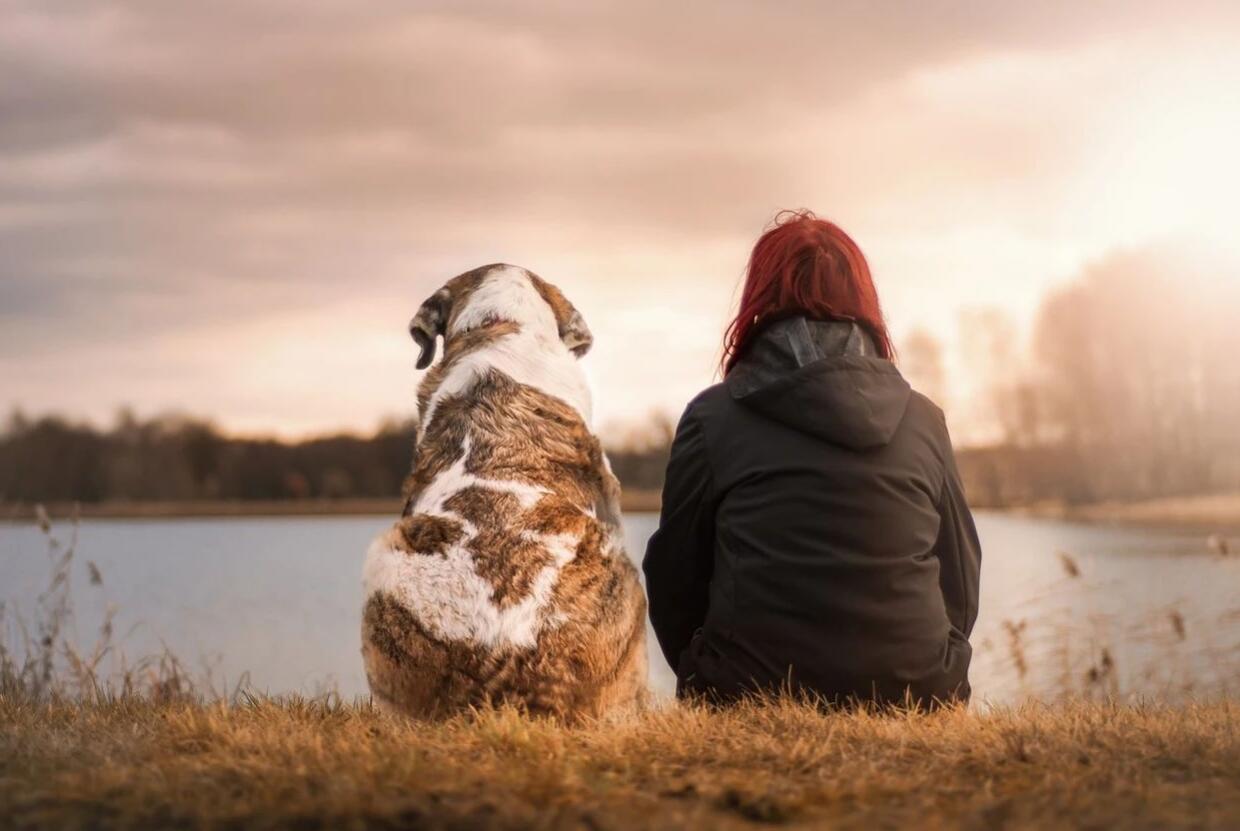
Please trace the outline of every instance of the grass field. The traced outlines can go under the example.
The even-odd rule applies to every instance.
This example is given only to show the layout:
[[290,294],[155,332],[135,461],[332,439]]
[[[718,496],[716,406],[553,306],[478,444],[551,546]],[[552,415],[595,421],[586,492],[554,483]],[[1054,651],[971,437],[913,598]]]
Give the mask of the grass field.
[[667,828],[718,829],[768,826],[1030,828],[1234,828],[1240,825],[1240,702],[1219,701],[1176,708],[1077,703],[984,712],[954,711],[931,714],[827,714],[795,703],[777,702],[720,712],[670,706],[625,723],[567,728],[504,711],[484,711],[432,726],[388,717],[364,705],[256,699],[233,705],[133,698],[92,703],[41,703],[8,694],[0,697],[0,825],[13,828]]

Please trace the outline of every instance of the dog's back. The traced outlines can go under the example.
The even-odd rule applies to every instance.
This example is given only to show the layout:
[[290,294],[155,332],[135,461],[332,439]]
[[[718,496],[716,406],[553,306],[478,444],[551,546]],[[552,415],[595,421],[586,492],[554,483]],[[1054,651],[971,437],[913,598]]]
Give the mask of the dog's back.
[[636,705],[645,694],[645,604],[635,570],[624,552],[619,524],[618,487],[599,444],[586,425],[590,395],[563,334],[563,318],[576,314],[556,291],[541,311],[518,281],[541,293],[555,290],[523,272],[492,268],[462,276],[446,302],[457,306],[438,326],[445,333],[445,358],[425,379],[419,393],[422,421],[402,519],[370,547],[364,575],[363,653],[374,699],[400,712],[423,716],[445,715],[473,704],[511,702],[533,711],[567,718],[603,714]]

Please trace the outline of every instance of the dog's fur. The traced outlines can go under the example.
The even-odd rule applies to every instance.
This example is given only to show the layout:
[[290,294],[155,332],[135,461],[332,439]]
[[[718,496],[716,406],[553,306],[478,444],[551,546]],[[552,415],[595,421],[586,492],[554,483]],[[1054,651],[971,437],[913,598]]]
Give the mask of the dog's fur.
[[513,703],[535,713],[569,719],[610,714],[639,706],[646,696],[645,600],[635,570],[624,551],[620,525],[619,488],[597,438],[589,430],[591,395],[577,359],[590,349],[591,336],[580,315],[556,288],[521,268],[493,264],[459,275],[426,301],[411,324],[411,333],[422,348],[419,369],[433,360],[437,335],[444,336],[444,359],[425,376],[418,393],[420,419],[412,469],[405,486],[405,512],[399,522],[371,545],[364,568],[363,657],[374,701],[387,708],[418,717],[444,716],[480,703]]

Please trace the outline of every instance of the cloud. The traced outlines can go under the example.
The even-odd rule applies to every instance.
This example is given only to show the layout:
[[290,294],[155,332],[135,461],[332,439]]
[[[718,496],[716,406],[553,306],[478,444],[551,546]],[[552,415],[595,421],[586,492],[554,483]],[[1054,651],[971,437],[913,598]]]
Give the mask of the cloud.
[[[1137,55],[1187,49],[1236,27],[1237,12],[1226,3],[1169,3],[1134,14],[1130,3],[697,3],[311,2],[230,0],[209,4],[0,0],[0,324],[4,330],[0,385],[17,402],[100,414],[124,400],[162,406],[177,366],[198,367],[174,386],[183,407],[219,411],[225,424],[364,424],[409,402],[376,381],[348,407],[309,382],[271,397],[238,381],[255,360],[290,375],[287,349],[251,336],[293,319],[335,332],[333,367],[397,360],[372,344],[373,329],[398,331],[409,310],[447,276],[484,261],[516,260],[567,286],[601,335],[594,368],[608,385],[606,414],[629,417],[676,400],[707,378],[731,291],[751,238],[776,208],[809,203],[843,214],[890,277],[890,310],[904,315],[923,307],[945,270],[917,266],[919,256],[962,258],[944,239],[996,241],[1001,251],[973,268],[1021,266],[1027,298],[1050,268],[1065,274],[1096,240],[1074,239],[1055,209],[1062,188],[1104,127],[1105,102]],[[682,313],[675,363],[651,368],[625,339],[636,319],[669,320]],[[111,354],[114,383],[89,392],[49,380]],[[1063,248],[1043,259],[1025,257],[1043,240],[1059,238]]]

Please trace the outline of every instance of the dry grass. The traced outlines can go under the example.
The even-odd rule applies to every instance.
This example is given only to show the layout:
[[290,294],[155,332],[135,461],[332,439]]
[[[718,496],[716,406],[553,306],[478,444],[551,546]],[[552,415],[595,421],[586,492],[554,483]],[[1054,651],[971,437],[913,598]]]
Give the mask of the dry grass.
[[975,713],[955,711],[929,715],[824,714],[811,708],[781,701],[720,712],[670,706],[629,723],[568,729],[506,711],[481,712],[433,726],[389,718],[364,705],[256,699],[237,705],[147,701],[137,698],[88,703],[28,701],[4,695],[0,700],[0,823],[15,828],[260,827],[591,828],[729,828],[759,825],[865,827],[1235,828],[1240,822],[1240,705],[1228,701],[1171,708],[1080,703]]
[[[193,677],[169,650],[132,660],[128,659],[114,632],[115,605],[109,602],[101,620],[93,628],[93,637],[82,643],[75,635],[77,622],[72,603],[71,584],[78,543],[78,517],[74,515],[67,535],[54,533],[50,516],[42,506],[36,506],[35,517],[45,541],[48,570],[47,586],[35,599],[30,619],[9,611],[6,599],[0,597],[0,696],[30,701],[61,700],[93,701],[118,697],[129,699],[143,697],[158,701],[191,697],[236,700],[249,679],[245,674],[231,687],[219,688],[208,665],[204,673]],[[103,575],[94,562],[86,561],[86,571],[91,585],[106,595]]]

